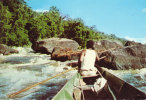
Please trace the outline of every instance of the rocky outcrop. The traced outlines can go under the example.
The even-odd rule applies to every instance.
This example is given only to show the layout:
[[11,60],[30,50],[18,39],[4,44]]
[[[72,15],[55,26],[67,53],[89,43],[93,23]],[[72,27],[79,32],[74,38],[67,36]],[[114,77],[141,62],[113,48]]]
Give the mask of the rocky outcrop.
[[[105,67],[109,69],[118,70],[136,69],[146,68],[146,44],[144,47],[144,45],[142,46],[133,46],[125,47],[113,50],[112,50],[102,53],[100,57],[105,56],[107,57],[103,59],[98,62],[96,62],[97,65],[101,67]],[[72,62],[74,63],[68,63],[68,66],[72,66],[74,67],[78,65],[78,63],[76,62]]]
[[53,50],[55,47],[68,48],[72,50],[72,51],[76,51],[78,49],[79,45],[76,41],[68,39],[62,38],[49,38],[47,39],[41,40],[36,42],[32,44],[32,49],[37,52],[48,54],[51,54]]
[[[98,66],[102,66],[107,68],[117,70],[134,69],[138,69],[145,68],[146,66],[146,45],[138,44],[140,43],[135,43],[134,45],[130,46],[124,46],[121,44],[117,42],[113,41],[114,42],[107,40],[101,40],[103,41],[95,42],[95,50],[98,52],[105,50],[107,50],[106,52],[100,53],[99,54],[100,57],[105,56],[106,56],[106,58],[101,60],[102,61],[97,62]],[[52,53],[51,58],[51,59],[56,60],[63,61],[76,59],[76,60],[78,59],[81,52],[82,51],[72,51],[71,49],[67,48],[66,49],[59,47],[56,48],[55,47]],[[70,63],[69,66],[75,66],[78,64],[76,63]],[[111,49],[111,48],[115,48],[116,49]]]
[[[116,41],[106,40],[100,40],[102,41],[97,41],[94,46],[96,51],[99,52],[106,50],[107,50],[106,52],[102,53],[99,54],[100,57],[105,56],[106,56],[106,58],[97,63],[100,67],[101,66],[116,70],[127,69],[136,69],[145,68],[146,66],[146,45],[140,44],[141,43],[136,43],[128,40],[124,46],[122,43]],[[41,41],[37,41],[36,43],[32,45],[32,47],[35,51],[48,54],[51,54],[51,58],[52,60],[63,61],[72,60],[76,60],[78,59],[81,52],[82,51],[78,51],[78,47],[79,47],[78,43],[72,40],[67,39],[51,38],[50,39],[46,39]],[[77,64],[71,64],[74,66]],[[116,49],[111,49],[111,48],[115,48]]]
[[95,41],[95,45],[94,46],[96,51],[100,51],[98,52],[105,50],[113,48],[122,48],[123,46],[123,44],[117,41],[105,40],[101,40],[99,41]]
[[54,60],[61,61],[74,60],[78,59],[81,51],[73,51],[69,48],[65,48],[58,47],[54,48],[51,55],[51,59]]
[[131,46],[138,45],[142,45],[142,44],[137,42],[131,41],[126,41],[125,45],[123,46]]
[[16,50],[7,46],[8,45],[0,44],[0,54],[7,55],[15,53],[19,53],[18,50]]
[[107,67],[108,68],[117,70],[118,69],[137,69],[146,68],[146,46],[144,45],[136,45],[134,46],[130,46],[118,49],[112,50],[114,51],[109,51],[102,54],[101,56],[106,56],[106,58],[100,61],[99,64],[101,66]]

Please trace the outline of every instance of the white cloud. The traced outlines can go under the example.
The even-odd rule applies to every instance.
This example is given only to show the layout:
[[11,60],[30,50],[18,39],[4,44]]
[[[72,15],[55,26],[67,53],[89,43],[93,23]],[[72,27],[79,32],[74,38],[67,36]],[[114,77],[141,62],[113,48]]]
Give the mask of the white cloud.
[[146,13],[146,8],[145,8],[141,11],[144,13]]
[[33,11],[40,12],[48,12],[50,10],[44,9],[37,9]]
[[131,41],[139,42],[143,44],[146,44],[146,37],[140,38],[134,38],[127,36],[124,38]]

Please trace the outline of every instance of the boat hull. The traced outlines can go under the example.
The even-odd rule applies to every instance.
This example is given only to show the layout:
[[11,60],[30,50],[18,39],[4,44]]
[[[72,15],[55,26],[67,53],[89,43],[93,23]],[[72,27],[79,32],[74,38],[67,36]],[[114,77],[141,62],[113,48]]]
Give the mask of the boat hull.
[[[127,99],[142,100],[146,98],[146,94],[143,92],[132,86],[123,80],[119,78],[107,71],[102,68],[98,68],[99,71],[102,75],[107,81],[107,82],[104,87],[101,91],[97,93],[92,91],[94,90],[90,89],[85,90],[78,87],[81,86],[80,82],[78,81],[82,79],[82,78],[78,72],[72,79],[68,81],[62,89],[57,93],[52,100],[83,100],[83,97],[86,100],[96,100],[111,99],[116,100]],[[95,82],[91,80],[95,80],[95,78],[89,78],[89,79],[92,83]],[[87,84],[91,83],[88,81],[89,83]]]

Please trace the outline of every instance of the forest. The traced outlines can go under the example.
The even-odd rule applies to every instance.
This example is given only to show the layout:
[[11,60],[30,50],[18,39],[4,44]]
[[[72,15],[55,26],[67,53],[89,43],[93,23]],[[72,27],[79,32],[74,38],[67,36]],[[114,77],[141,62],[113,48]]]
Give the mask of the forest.
[[0,44],[5,44],[11,46],[28,46],[40,39],[56,37],[57,38],[66,38],[71,39],[77,41],[82,48],[85,48],[86,43],[89,39],[96,40],[108,39],[121,41],[122,43],[126,41],[125,40],[116,36],[113,34],[106,34],[103,32],[98,31],[94,25],[93,26],[89,26],[85,25],[83,20],[80,18],[73,19],[67,16],[63,15],[61,15],[61,13],[58,8],[54,6],[50,7],[49,11],[43,12],[38,12],[34,11],[28,6],[24,0],[0,0]]

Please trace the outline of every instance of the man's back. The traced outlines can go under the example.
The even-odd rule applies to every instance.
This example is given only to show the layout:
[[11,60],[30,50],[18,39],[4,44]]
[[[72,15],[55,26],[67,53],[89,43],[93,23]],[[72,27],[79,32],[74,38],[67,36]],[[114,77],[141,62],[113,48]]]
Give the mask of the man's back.
[[96,58],[96,52],[94,50],[86,49],[85,54],[85,55],[81,64],[81,70],[94,70],[97,68],[94,67]]

